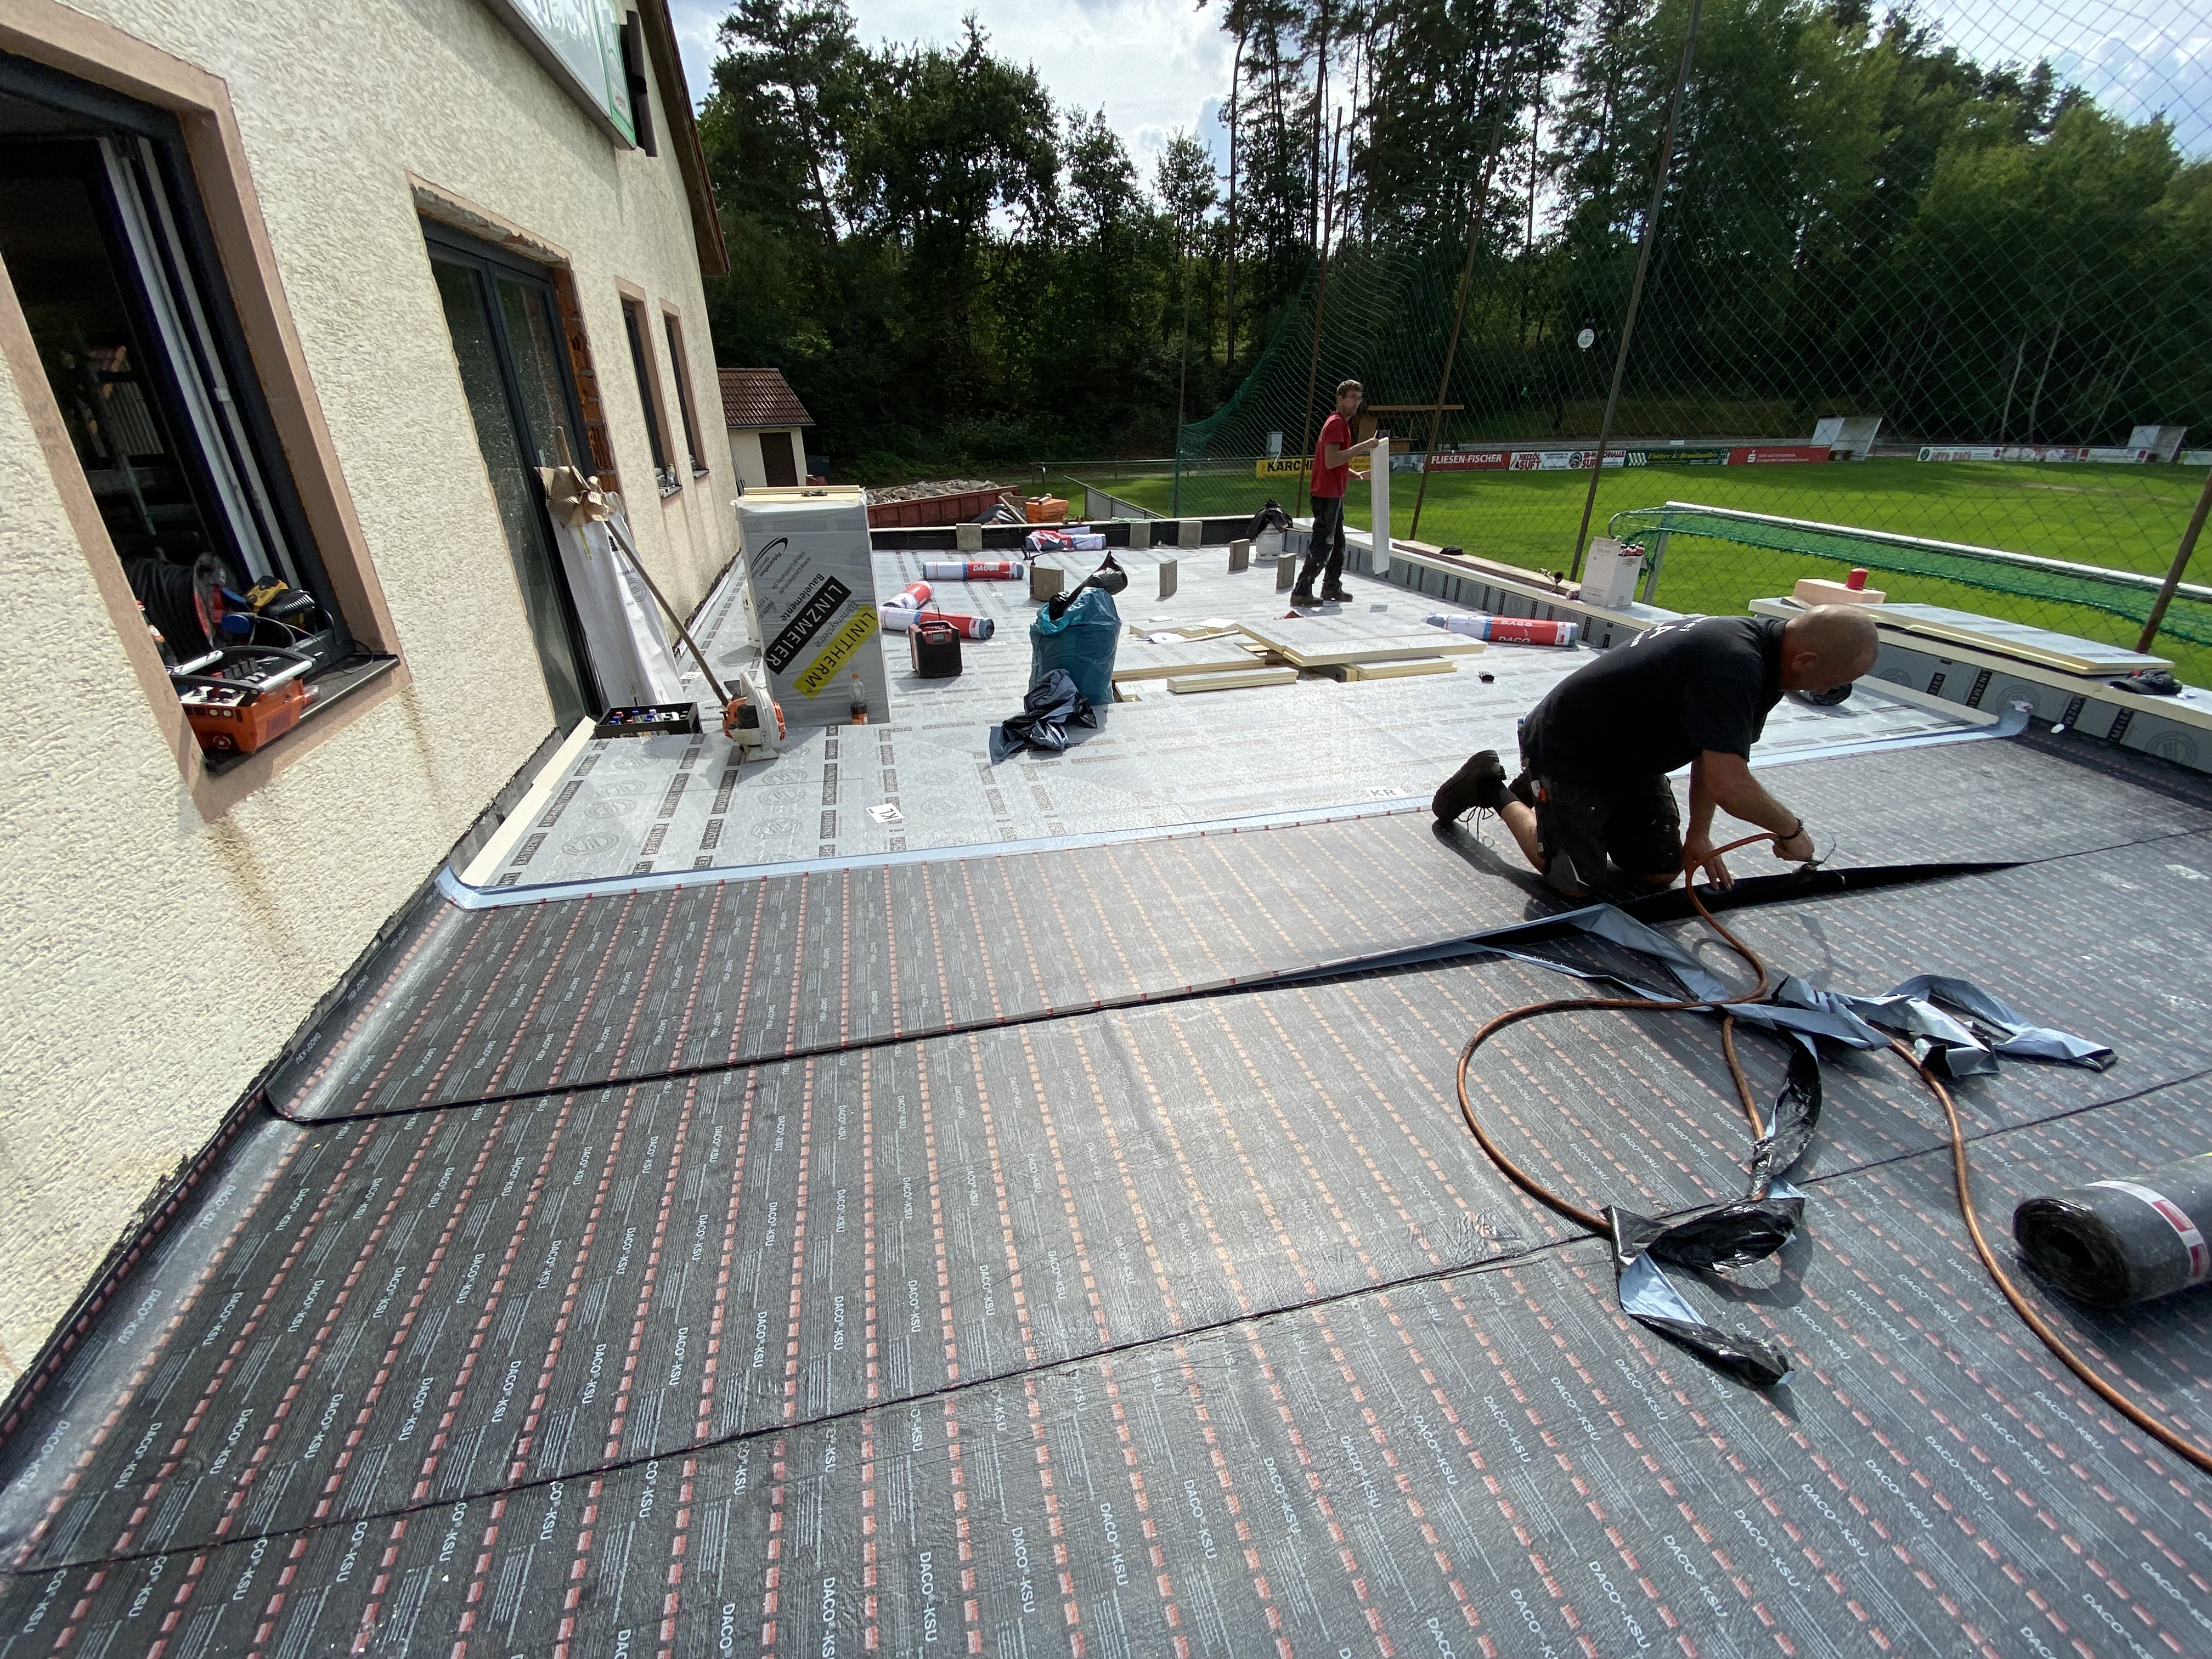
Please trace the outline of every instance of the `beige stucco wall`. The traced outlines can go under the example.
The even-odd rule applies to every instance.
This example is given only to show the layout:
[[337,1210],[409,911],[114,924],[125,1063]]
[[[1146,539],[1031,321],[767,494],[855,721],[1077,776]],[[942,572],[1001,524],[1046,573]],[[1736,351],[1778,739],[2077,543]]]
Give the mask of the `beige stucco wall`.
[[715,382],[690,221],[672,156],[617,152],[478,0],[353,0],[336,12],[313,0],[85,0],[82,10],[223,78],[234,106],[291,314],[414,681],[212,823],[192,803],[127,665],[12,380],[0,375],[0,564],[38,622],[12,631],[0,789],[9,849],[0,878],[7,927],[0,975],[0,1389],[14,1379],[162,1176],[206,1142],[227,1107],[550,728],[551,716],[424,251],[409,173],[500,215],[570,253],[618,461],[633,480],[630,510],[647,556],[679,605],[694,602],[736,545],[723,466],[664,503],[656,499],[615,284],[624,279],[683,313],[694,389]]
[[[727,431],[731,462],[747,489],[766,486],[768,482],[761,447],[762,432],[747,428],[732,428]],[[799,482],[804,483],[808,428],[787,429],[793,448],[793,460],[800,473]]]

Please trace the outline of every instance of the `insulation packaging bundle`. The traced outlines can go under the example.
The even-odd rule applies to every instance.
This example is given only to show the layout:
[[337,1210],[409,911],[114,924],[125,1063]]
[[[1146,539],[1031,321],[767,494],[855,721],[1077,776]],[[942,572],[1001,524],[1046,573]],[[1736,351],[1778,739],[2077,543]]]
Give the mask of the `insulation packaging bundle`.
[[2023,1258],[2034,1272],[2068,1296],[2089,1305],[2111,1307],[2151,1300],[2204,1282],[2212,1273],[2212,1248],[2206,1233],[2212,1229],[2212,1153],[2169,1163],[2122,1179],[2110,1179],[2024,1200],[2014,1212],[2014,1233]]
[[887,602],[880,613],[881,624],[888,632],[904,633],[920,623],[934,623],[950,626],[963,638],[983,641],[992,638],[996,626],[992,617],[948,613],[935,610],[893,605]]
[[1424,619],[1429,625],[1487,641],[1520,643],[1572,647],[1579,635],[1577,623],[1494,616],[1482,613],[1455,615],[1431,613]]
[[929,581],[1021,580],[1026,574],[1025,566],[1019,561],[931,561],[924,562],[923,575]]

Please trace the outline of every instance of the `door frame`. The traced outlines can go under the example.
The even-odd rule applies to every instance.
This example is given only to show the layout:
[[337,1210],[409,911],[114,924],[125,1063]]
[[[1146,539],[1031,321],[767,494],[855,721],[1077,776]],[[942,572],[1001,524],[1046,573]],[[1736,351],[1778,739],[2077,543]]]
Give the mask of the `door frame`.
[[[520,379],[495,286],[496,278],[514,280],[526,287],[542,302],[550,334],[557,343],[565,338],[556,283],[549,267],[428,217],[419,220],[430,259],[468,270],[476,279],[510,421],[520,441],[532,437]],[[588,714],[605,711],[606,704],[563,565],[542,482],[534,465],[525,464],[526,487],[537,509],[541,548],[547,559]],[[564,410],[568,417],[572,463],[587,466],[589,459],[580,401],[571,363],[564,349],[555,354]],[[527,455],[533,447],[525,441],[517,445]]]

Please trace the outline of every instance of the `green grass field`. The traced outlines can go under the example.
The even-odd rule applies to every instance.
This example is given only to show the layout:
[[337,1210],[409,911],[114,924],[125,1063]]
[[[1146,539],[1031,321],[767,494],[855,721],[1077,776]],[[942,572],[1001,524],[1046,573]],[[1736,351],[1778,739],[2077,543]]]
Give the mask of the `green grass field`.
[[[1609,471],[1602,475],[1590,529],[1600,535],[1613,513],[1679,501],[2011,550],[2117,569],[2164,574],[2204,481],[2197,467],[2075,465],[1925,464],[1903,459],[1846,464]],[[1430,480],[1418,538],[1533,568],[1563,569],[1571,559],[1589,475],[1585,472],[1439,474]],[[1668,544],[1657,602],[1674,609],[1709,613],[1739,612],[1752,598],[1786,593],[1800,575],[1841,576],[1838,562],[1676,535]],[[1892,575],[1876,580],[1896,599],[1943,605],[2132,647],[2138,625],[2100,611],[1930,579]],[[1296,513],[1296,480],[1259,480],[1247,466],[1236,472],[1184,474],[1178,509],[1185,516],[1255,512],[1271,495]],[[1176,481],[1160,473],[1120,477],[1103,468],[1085,470],[1080,479],[1160,514],[1177,510]],[[2158,647],[2194,684],[2212,684],[2212,648],[2167,637]],[[1413,538],[1417,476],[1393,477],[1392,534]],[[1370,524],[1368,486],[1356,479],[1347,502],[1347,522],[1364,531]]]

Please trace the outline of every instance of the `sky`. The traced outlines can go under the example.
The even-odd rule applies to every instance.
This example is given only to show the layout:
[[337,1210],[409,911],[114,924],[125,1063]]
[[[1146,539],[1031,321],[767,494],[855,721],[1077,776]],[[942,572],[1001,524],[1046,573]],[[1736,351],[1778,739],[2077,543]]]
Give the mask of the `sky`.
[[[1220,8],[1198,9],[1191,0],[972,0],[965,9],[913,0],[848,0],[864,41],[951,41],[963,9],[973,10],[1000,54],[1031,64],[1062,109],[1103,110],[1148,182],[1157,157],[1176,131],[1194,131],[1225,169],[1226,138],[1217,118],[1230,80],[1231,43],[1219,29]],[[1985,63],[2050,54],[2061,76],[2084,86],[2112,112],[2139,120],[2162,108],[2175,121],[2180,147],[2194,156],[2212,154],[2212,7],[2195,0],[1920,0],[1916,9],[1950,40]],[[671,0],[689,86],[696,100],[708,89],[718,25],[727,7],[706,0]]]

